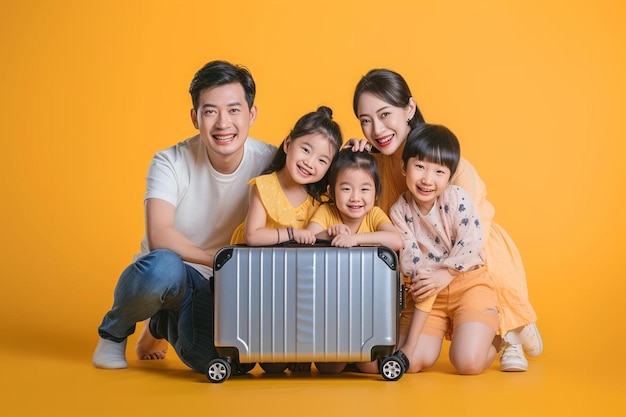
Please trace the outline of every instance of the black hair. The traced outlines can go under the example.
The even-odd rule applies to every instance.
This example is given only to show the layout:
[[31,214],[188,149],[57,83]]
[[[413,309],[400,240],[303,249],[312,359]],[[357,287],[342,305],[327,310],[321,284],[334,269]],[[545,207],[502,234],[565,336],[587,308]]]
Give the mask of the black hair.
[[189,89],[194,109],[198,110],[200,94],[206,89],[233,83],[239,83],[243,87],[247,103],[249,108],[253,107],[256,91],[256,85],[249,70],[246,67],[219,60],[217,61],[212,61],[204,65],[201,69],[197,71],[192,80]]
[[[300,137],[313,134],[322,134],[328,138],[335,151],[333,157],[333,161],[343,143],[343,139],[340,127],[332,118],[332,109],[325,106],[320,106],[317,111],[308,113],[301,117],[296,123],[291,131],[278,148],[273,159],[268,168],[263,174],[267,174],[278,171],[284,167],[286,162],[286,154],[284,150],[285,141],[289,138],[292,142]],[[328,183],[328,171],[321,180],[315,183],[310,184],[306,184],[307,192],[318,201],[321,201],[321,197],[326,191]]]
[[[360,79],[355,89],[353,100],[353,109],[354,113],[358,118],[358,103],[359,99],[363,93],[368,92],[374,95],[384,101],[396,107],[406,107],[412,95],[408,85],[403,77],[398,73],[388,69],[372,69]],[[410,127],[413,128],[425,121],[419,108],[416,103],[415,113],[409,122]]]
[[443,125],[436,125],[423,123],[411,130],[408,135],[402,156],[403,163],[406,168],[409,159],[415,157],[421,160],[445,166],[450,170],[451,177],[455,174],[460,158],[460,144],[453,132]]
[[352,149],[342,149],[337,155],[328,172],[328,182],[330,186],[330,195],[333,200],[335,199],[335,190],[337,178],[340,173],[348,169],[357,169],[365,171],[372,177],[375,188],[375,197],[377,200],[381,192],[381,181],[379,172],[375,157],[368,152],[352,151]]

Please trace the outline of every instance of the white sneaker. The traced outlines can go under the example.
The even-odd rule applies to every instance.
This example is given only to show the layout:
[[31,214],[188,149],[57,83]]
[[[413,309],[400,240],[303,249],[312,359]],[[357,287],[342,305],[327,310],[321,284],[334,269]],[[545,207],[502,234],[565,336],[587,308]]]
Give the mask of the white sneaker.
[[512,344],[521,344],[523,348],[524,353],[530,357],[537,357],[542,353],[543,347],[542,339],[535,322],[510,331],[505,335],[505,342]]
[[538,329],[535,322],[523,327],[521,331],[521,336],[524,353],[530,357],[537,357],[542,353],[543,347],[542,339]]
[[504,372],[522,372],[527,371],[528,367],[528,363],[524,355],[522,345],[518,344],[513,344],[505,343],[505,344],[500,357],[500,370]]
[[100,338],[97,346],[94,352],[92,360],[93,365],[98,368],[109,369],[123,369],[129,367],[125,357],[125,352],[127,343],[127,339],[119,343],[101,338]]

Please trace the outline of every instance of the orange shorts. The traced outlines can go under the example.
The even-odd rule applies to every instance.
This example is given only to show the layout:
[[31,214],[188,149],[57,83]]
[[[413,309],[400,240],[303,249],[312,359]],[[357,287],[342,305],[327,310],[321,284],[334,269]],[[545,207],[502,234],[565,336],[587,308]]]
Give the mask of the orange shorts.
[[[435,337],[449,339],[457,325],[468,322],[480,322],[498,331],[499,323],[497,294],[485,267],[482,266],[467,272],[458,274],[447,287],[438,294],[424,327],[422,333]],[[400,318],[400,334],[407,335],[415,305],[411,296],[407,291],[405,299],[405,305]]]

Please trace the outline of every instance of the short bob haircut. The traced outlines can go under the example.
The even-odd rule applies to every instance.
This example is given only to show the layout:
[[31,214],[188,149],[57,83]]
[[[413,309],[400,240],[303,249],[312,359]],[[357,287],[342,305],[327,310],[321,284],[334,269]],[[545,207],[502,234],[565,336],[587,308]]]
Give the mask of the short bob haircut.
[[409,159],[414,157],[426,162],[435,163],[447,167],[450,171],[451,178],[455,174],[460,158],[460,144],[453,132],[443,125],[438,125],[423,123],[412,129],[408,135],[402,155],[403,166],[406,167]]

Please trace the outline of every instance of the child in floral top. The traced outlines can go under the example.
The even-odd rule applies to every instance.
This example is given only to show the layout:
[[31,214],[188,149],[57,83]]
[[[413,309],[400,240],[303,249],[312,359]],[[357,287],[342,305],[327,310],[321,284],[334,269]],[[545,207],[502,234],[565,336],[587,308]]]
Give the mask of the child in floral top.
[[[403,236],[404,242],[400,255],[401,271],[406,280],[410,280],[409,290],[416,304],[407,339],[395,354],[407,364],[407,372],[418,372],[434,365],[439,356],[444,336],[451,339],[450,360],[459,374],[480,374],[495,360],[499,338],[495,336],[499,323],[496,294],[484,264],[482,249],[483,233],[478,210],[463,188],[448,184],[455,172],[460,158],[460,145],[455,135],[444,126],[421,124],[410,132],[402,157],[408,191],[402,194],[390,210],[390,217]],[[433,288],[418,296],[417,287]],[[444,281],[447,285],[435,285]]]

